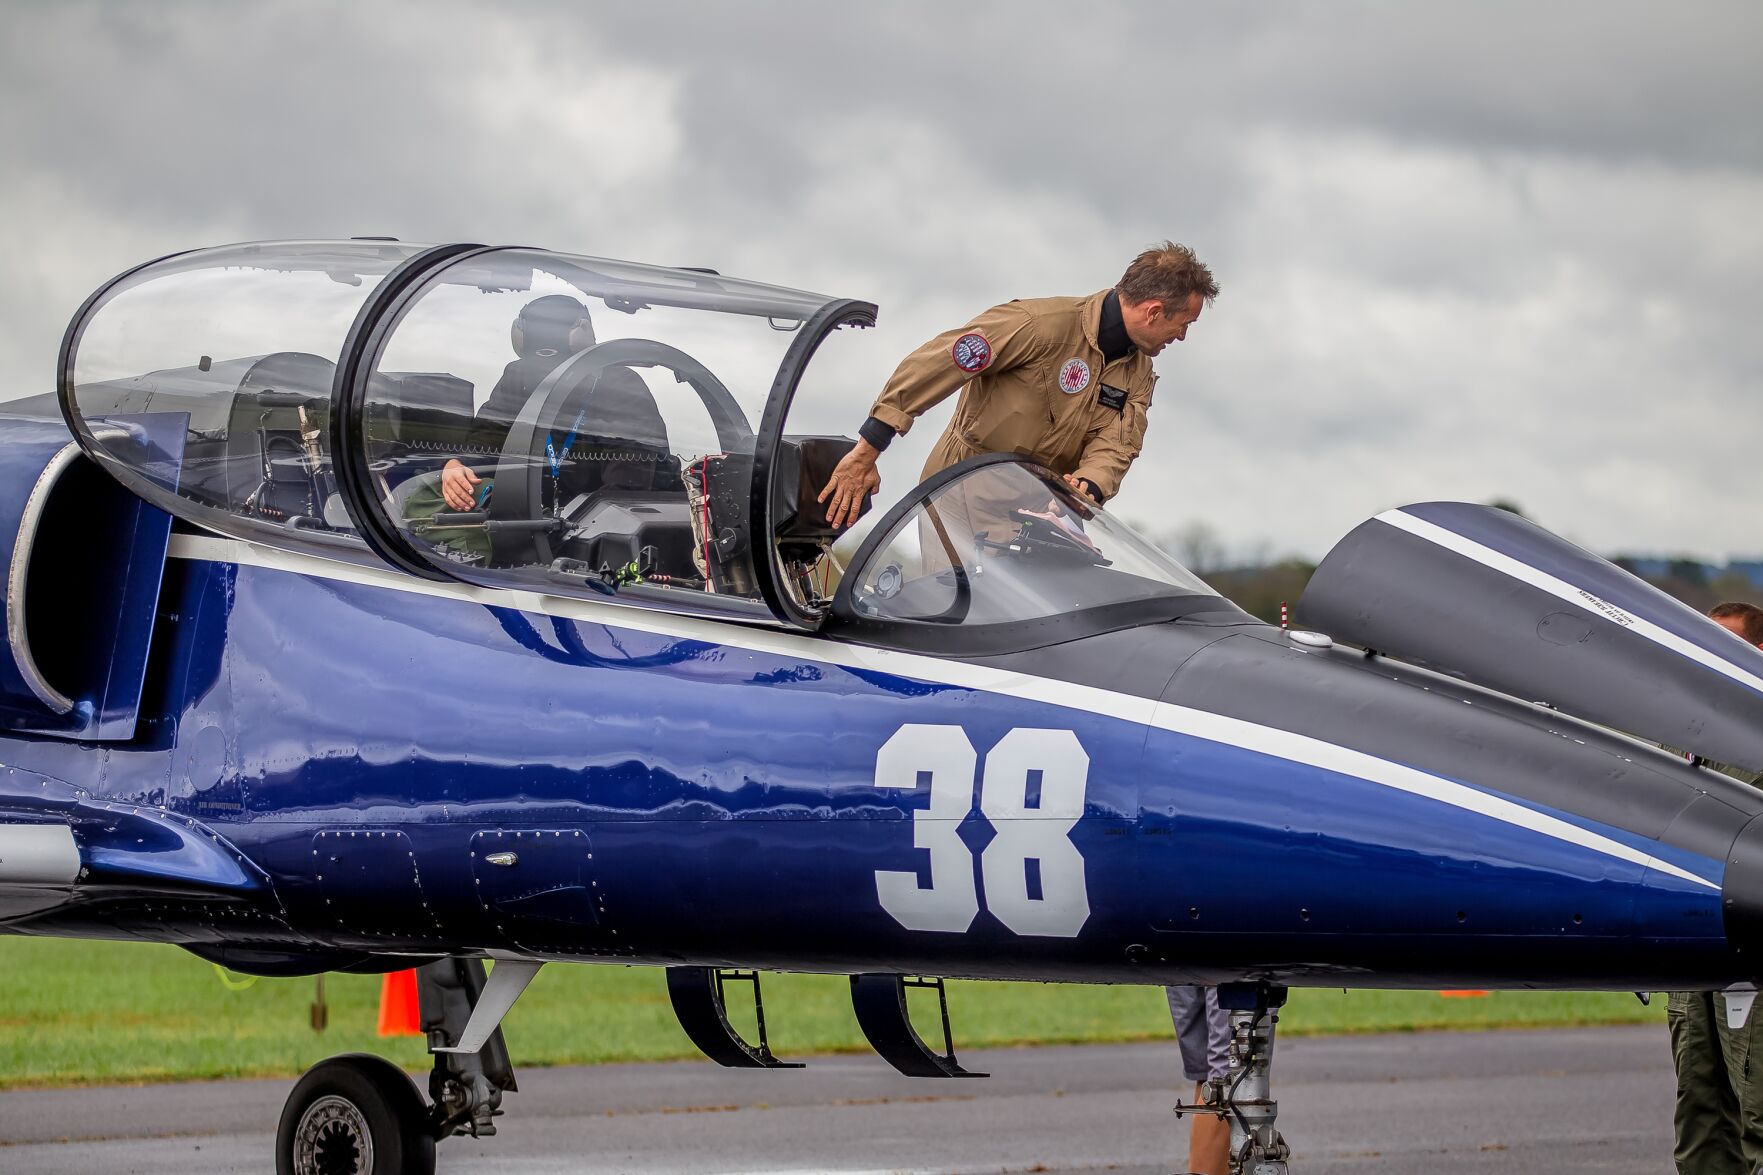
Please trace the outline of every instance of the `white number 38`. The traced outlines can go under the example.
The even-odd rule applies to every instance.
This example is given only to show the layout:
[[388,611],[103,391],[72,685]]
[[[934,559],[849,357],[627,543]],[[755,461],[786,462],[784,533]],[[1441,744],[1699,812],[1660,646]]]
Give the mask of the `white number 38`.
[[[978,807],[997,833],[979,856],[988,911],[1020,936],[1076,937],[1090,915],[1083,858],[1068,836],[1083,812],[1090,760],[1072,730],[1015,728],[986,755]],[[913,791],[928,781],[929,805],[913,814],[915,847],[929,853],[929,885],[921,887],[916,872],[876,871],[875,878],[880,905],[903,926],[914,930],[964,932],[980,909],[971,854],[956,830],[971,811],[977,752],[960,726],[908,724],[901,727],[877,752],[875,787]]]

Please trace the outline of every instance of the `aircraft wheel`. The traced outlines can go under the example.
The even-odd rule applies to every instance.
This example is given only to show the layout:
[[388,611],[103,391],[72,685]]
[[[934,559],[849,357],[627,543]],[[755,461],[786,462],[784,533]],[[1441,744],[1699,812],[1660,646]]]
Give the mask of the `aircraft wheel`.
[[425,1105],[409,1076],[386,1060],[365,1053],[333,1057],[314,1066],[296,1084],[284,1108],[277,1132],[276,1166],[278,1175],[432,1175],[435,1165],[434,1142]]

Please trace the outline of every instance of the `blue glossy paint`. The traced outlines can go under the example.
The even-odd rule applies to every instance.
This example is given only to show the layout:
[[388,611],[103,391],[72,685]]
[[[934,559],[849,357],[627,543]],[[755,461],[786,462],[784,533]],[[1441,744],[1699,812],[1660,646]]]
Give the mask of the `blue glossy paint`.
[[[168,573],[139,739],[109,750],[0,738],[0,760],[194,820],[260,871],[259,920],[221,935],[193,908],[159,913],[159,938],[298,953],[333,966],[337,951],[522,950],[551,957],[1130,982],[1261,974],[1302,982],[1383,986],[1461,981],[1622,989],[1735,979],[1743,973],[1722,933],[1718,892],[1517,826],[1331,771],[1086,710],[839,665],[840,646],[800,637],[798,657],[260,568],[174,560]],[[983,757],[1012,728],[1072,729],[1091,760],[1083,816],[1069,837],[1082,856],[1091,915],[1075,939],[1016,935],[988,910],[979,857],[996,832],[973,804],[960,825],[982,907],[965,933],[907,931],[879,906],[875,871],[925,870],[912,819],[928,796],[874,787],[876,750],[905,723],[959,724]],[[60,933],[138,934],[138,910],[96,901],[39,923]],[[1551,813],[1718,882],[1721,864],[1566,812]],[[238,894],[254,886],[166,844],[182,883]],[[1466,761],[1461,782],[1495,795],[1498,781]],[[118,844],[93,845],[90,860],[119,871]],[[484,863],[504,850],[520,857],[516,870]]]
[[[1160,906],[1150,913],[1161,929],[1209,932],[1201,922],[1224,914],[1232,935],[1285,936],[1308,943],[1330,938],[1385,938],[1405,951],[1486,951],[1485,937],[1534,938],[1555,950],[1570,940],[1669,941],[1707,956],[1726,950],[1719,932],[1719,892],[1556,839],[1359,779],[1160,733],[1152,739],[1152,756],[1178,765],[1183,784],[1167,809],[1145,821],[1165,830],[1173,852],[1144,858],[1145,887]],[[1718,880],[1720,863],[1679,853],[1696,873]],[[1508,957],[1475,961],[1465,953],[1461,962],[1498,971],[1512,966]],[[1233,877],[1224,910],[1215,878]],[[1243,860],[1258,861],[1262,869],[1229,872]],[[1312,946],[1314,961],[1327,962],[1329,951]],[[1187,915],[1197,903],[1202,919]]]

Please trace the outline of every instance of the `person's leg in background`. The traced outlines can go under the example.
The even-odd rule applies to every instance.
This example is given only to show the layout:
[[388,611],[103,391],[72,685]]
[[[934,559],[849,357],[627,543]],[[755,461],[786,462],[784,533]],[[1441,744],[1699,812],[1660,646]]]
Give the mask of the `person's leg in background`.
[[[1207,1078],[1224,1076],[1228,1073],[1229,1016],[1219,1008],[1215,989],[1192,986],[1171,986],[1165,990],[1182,1058],[1184,1076],[1195,1083],[1193,1101],[1203,1102]],[[1191,1114],[1188,1166],[1193,1175],[1229,1175],[1229,1125],[1226,1120],[1209,1114]]]
[[1717,998],[1710,992],[1672,992],[1668,996],[1667,1017],[1677,1081],[1674,1115],[1674,1158],[1679,1175],[1752,1175],[1741,1154],[1738,1127],[1739,1103],[1730,1085],[1715,1018]]

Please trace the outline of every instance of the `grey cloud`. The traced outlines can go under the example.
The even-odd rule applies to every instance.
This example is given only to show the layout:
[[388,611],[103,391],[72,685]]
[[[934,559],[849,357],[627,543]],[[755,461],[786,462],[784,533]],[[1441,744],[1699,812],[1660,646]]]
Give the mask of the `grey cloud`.
[[[815,4],[63,4],[0,7],[0,239],[10,270],[0,289],[0,377],[10,393],[44,386],[64,319],[94,285],[122,267],[172,249],[244,238],[382,232],[417,239],[512,241],[723,270],[881,302],[881,328],[832,343],[811,373],[815,427],[851,429],[895,358],[925,337],[1003,298],[1098,289],[1143,245],[1167,235],[1195,244],[1220,273],[1225,296],[1164,360],[1150,443],[1119,505],[1164,529],[1203,516],[1236,541],[1317,555],[1361,518],[1405,499],[1506,494],[1594,545],[1741,554],[1763,550],[1763,527],[1718,502],[1753,502],[1763,315],[1763,81],[1763,12],[1752,3],[1203,5],[1147,3]],[[889,493],[903,489],[936,428],[929,420],[888,459]]]

